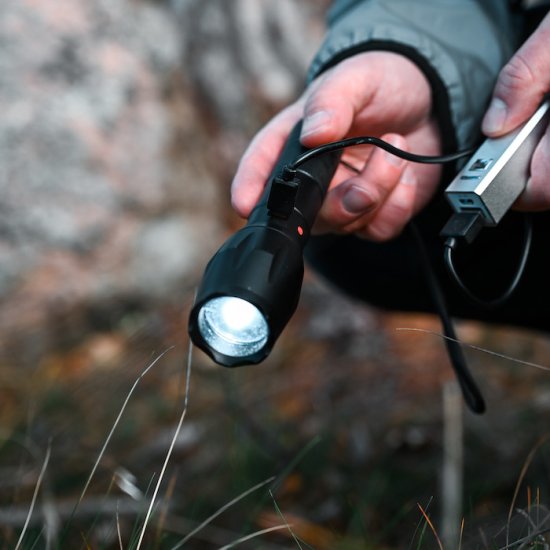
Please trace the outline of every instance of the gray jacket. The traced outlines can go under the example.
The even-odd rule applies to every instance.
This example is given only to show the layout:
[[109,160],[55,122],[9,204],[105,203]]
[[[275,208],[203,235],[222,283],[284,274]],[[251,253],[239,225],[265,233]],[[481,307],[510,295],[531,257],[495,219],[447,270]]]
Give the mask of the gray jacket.
[[432,85],[435,114],[441,126],[444,150],[449,151],[473,145],[480,137],[479,127],[481,118],[487,106],[498,72],[519,46],[522,39],[523,15],[511,8],[506,0],[335,0],[328,15],[329,29],[323,45],[313,61],[309,75],[310,80],[321,72],[353,54],[371,50],[386,50],[400,53],[412,59],[425,73]]

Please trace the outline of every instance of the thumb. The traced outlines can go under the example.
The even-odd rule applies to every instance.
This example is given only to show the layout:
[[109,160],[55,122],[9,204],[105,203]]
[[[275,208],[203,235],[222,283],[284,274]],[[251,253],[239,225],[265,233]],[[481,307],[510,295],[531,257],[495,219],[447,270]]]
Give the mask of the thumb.
[[311,147],[344,138],[352,126],[356,113],[365,106],[374,94],[373,80],[367,78],[369,71],[364,68],[360,71],[353,70],[354,63],[349,60],[334,68],[316,82],[305,103],[303,124],[301,138],[304,145]]
[[537,29],[522,46],[500,72],[493,94],[491,103],[482,123],[482,130],[487,136],[495,137],[509,132],[527,120],[535,111],[541,102],[545,94],[550,91],[550,57],[548,53],[550,49],[550,13],[544,19]]

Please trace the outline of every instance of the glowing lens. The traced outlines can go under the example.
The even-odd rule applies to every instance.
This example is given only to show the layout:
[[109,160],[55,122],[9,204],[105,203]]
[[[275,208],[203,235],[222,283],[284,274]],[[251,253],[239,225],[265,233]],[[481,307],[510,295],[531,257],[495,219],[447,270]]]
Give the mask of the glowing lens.
[[206,343],[213,349],[222,354],[233,357],[243,357],[252,355],[263,348],[267,342],[269,334],[269,328],[265,319],[256,306],[242,299],[234,297],[218,297],[207,302],[201,309],[198,316],[199,329]]

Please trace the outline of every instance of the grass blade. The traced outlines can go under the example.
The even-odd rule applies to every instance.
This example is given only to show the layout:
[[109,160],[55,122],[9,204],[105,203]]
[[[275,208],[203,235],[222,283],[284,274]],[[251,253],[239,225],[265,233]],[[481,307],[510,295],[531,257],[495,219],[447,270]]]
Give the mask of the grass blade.
[[219,550],[228,550],[234,547],[243,542],[245,542],[271,532],[284,529],[288,529],[288,525],[284,524],[263,529],[242,537],[218,549]]
[[51,441],[48,446],[44,461],[36,484],[28,513],[21,533],[18,541],[14,549],[17,550],[20,548],[30,521],[34,508],[39,490],[47,468],[49,461],[51,453]]
[[444,550],[444,548],[442,542],[439,537],[435,528],[430,518],[419,503],[417,503],[418,506],[428,526],[429,526],[433,533],[438,544],[440,550]]
[[[285,526],[293,538],[299,549],[304,550],[303,549],[300,543],[300,540],[293,531],[290,524],[288,523],[276,501],[273,494],[270,489],[270,495],[273,501],[276,512],[281,517],[285,524]],[[312,547],[302,540],[302,541],[307,547],[311,549]]]
[[61,546],[78,508],[82,501],[88,489],[110,441],[135,390],[140,382],[144,377],[174,346],[171,346],[156,357],[141,373],[135,381],[127,395],[114,423],[103,445],[78,499],[68,520],[61,537]]
[[192,355],[193,345],[189,340],[189,345],[186,372],[186,384],[183,410],[167,453],[154,491],[151,500],[137,545],[136,550],[140,550],[148,523],[149,522],[156,499],[162,481],[170,458],[188,410],[190,379],[192,360]]
[[238,502],[250,494],[259,489],[272,482],[276,478],[273,476],[261,482],[242,493],[223,506],[210,516],[194,529],[184,538],[171,548],[171,550],[176,550],[180,548],[197,533],[225,511]]
[[118,425],[125,410],[132,395],[139,383],[143,378],[160,360],[167,352],[174,348],[172,346],[163,352],[146,367],[135,381],[132,387],[128,393],[116,419],[102,447],[89,476],[76,504],[75,510],[82,501],[101,460],[112,437]]
[[480,352],[523,365],[539,369],[545,371],[550,371],[550,367],[516,358],[475,345],[467,343],[457,339],[455,339],[438,332],[420,328],[406,327],[400,327],[395,329],[398,331],[402,331],[419,332],[436,336],[442,339],[455,342],[463,346]]

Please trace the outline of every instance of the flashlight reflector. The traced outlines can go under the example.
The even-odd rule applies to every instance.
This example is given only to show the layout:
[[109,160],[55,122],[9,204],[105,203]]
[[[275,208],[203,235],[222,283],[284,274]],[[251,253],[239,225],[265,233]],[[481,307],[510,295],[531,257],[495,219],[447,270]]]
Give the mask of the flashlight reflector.
[[198,315],[198,326],[201,334],[207,344],[221,354],[234,357],[244,357],[252,355],[260,350],[266,345],[269,335],[269,328],[266,320],[258,308],[249,302],[240,298],[229,296],[213,298],[203,305]]

